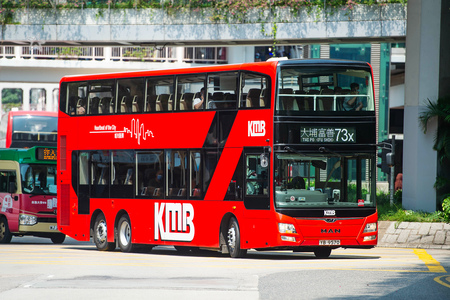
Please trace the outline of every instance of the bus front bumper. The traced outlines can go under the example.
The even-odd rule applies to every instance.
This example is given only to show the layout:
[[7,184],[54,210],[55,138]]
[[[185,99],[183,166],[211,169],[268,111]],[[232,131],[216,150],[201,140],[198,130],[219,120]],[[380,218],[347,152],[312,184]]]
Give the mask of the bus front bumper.
[[19,225],[19,233],[57,233],[59,232],[57,228],[57,224],[56,222],[54,223],[37,223],[34,225]]

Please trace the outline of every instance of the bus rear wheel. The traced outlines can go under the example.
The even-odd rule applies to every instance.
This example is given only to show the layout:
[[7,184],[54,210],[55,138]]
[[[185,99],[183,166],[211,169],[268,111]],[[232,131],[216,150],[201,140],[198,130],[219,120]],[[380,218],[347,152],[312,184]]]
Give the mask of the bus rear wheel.
[[229,253],[232,258],[238,258],[243,257],[246,255],[247,251],[246,249],[241,249],[240,246],[240,233],[239,226],[237,221],[233,216],[230,220],[228,228],[227,241],[227,245]]
[[10,242],[12,238],[12,234],[9,229],[8,223],[5,217],[0,217],[0,244],[5,244],[10,243]]
[[115,243],[108,242],[107,239],[107,225],[105,216],[102,213],[98,215],[94,224],[94,242],[98,250],[103,251],[110,251],[115,249]]
[[118,226],[118,243],[120,248],[122,252],[132,252],[133,248],[133,245],[131,241],[132,233],[131,224],[128,216],[124,215],[119,219]]
[[318,249],[314,250],[314,255],[315,253],[316,258],[322,259],[327,258],[330,256],[332,249],[330,248],[316,248]]

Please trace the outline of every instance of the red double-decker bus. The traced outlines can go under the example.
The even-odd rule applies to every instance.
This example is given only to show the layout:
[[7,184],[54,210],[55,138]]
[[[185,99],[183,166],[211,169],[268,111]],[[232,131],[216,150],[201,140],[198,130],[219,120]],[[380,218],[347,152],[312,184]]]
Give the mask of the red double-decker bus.
[[192,251],[199,248],[215,249],[235,257],[243,257],[248,249],[308,251],[321,258],[328,257],[334,248],[371,248],[377,244],[376,175],[376,124],[373,83],[371,66],[364,62],[329,60],[285,60],[280,61],[179,69],[65,77],[61,79],[58,127],[58,230],[80,241],[87,241],[92,237],[98,250],[112,250],[118,246],[124,252],[132,251],[139,246],[171,245],[180,251]]

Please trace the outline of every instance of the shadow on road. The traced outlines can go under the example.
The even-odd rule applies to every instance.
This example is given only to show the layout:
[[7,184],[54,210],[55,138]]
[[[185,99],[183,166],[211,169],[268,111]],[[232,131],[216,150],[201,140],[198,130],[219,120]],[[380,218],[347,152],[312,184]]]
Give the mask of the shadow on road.
[[[179,256],[189,257],[222,258],[230,257],[228,254],[223,254],[217,251],[208,249],[203,249],[192,247],[179,247],[178,250],[171,246],[157,246],[153,247],[145,245],[135,250],[133,254],[152,255]],[[93,242],[91,241],[83,242],[77,241],[71,238],[67,237],[65,242],[59,245],[53,244],[49,238],[27,237],[15,237],[10,243],[14,245],[44,245],[48,246],[53,245],[62,249],[85,251],[98,251]],[[241,259],[260,260],[288,260],[317,260],[313,252],[308,252],[277,251],[271,250],[263,251],[249,250],[246,256]],[[379,259],[381,256],[371,255],[368,251],[368,255],[352,254],[346,254],[341,251],[337,254],[333,254],[333,250],[331,254],[326,260],[362,259],[366,260],[371,259]],[[116,248],[113,252],[120,252],[120,248]]]

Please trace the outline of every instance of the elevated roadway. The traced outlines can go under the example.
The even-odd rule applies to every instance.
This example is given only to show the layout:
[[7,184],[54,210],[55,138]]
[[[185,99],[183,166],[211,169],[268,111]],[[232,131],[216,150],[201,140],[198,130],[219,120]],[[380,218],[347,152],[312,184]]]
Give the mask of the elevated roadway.
[[112,46],[117,45],[144,46],[184,46],[195,45],[199,46],[242,45],[272,45],[276,39],[277,44],[348,43],[395,41],[405,41],[406,31],[406,6],[399,4],[388,4],[384,5],[357,5],[352,9],[335,8],[292,11],[288,8],[277,8],[273,11],[252,9],[241,19],[233,18],[223,21],[212,21],[213,12],[209,9],[170,13],[162,9],[26,9],[14,11],[12,23],[3,26],[0,39],[3,45],[21,45],[33,42],[44,43],[48,45]]

